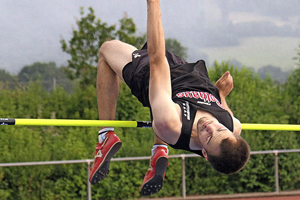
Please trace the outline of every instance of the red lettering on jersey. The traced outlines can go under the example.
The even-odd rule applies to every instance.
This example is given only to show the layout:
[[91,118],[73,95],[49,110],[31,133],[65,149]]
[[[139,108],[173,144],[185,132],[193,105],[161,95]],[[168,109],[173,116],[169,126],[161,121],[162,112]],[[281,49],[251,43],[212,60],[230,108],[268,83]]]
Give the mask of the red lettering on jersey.
[[224,108],[220,101],[213,95],[207,92],[200,92],[194,91],[190,91],[188,92],[184,92],[178,93],[175,95],[179,98],[187,97],[188,98],[200,99],[204,101],[203,102],[211,103],[212,102],[216,103],[218,106],[224,109]]

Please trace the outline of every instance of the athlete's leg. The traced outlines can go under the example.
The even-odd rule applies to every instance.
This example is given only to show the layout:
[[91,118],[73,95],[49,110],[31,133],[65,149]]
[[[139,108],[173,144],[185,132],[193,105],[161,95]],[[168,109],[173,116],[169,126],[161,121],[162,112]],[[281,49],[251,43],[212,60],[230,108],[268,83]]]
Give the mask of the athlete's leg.
[[128,44],[116,40],[110,41],[104,43],[101,47],[99,53],[99,58],[97,76],[97,96],[98,104],[99,120],[115,120],[115,115],[118,95],[119,93],[119,77],[123,80],[122,75],[122,70],[126,64],[132,61],[132,52],[136,50],[136,48]]
[[154,138],[154,145],[167,145],[167,143],[166,143],[160,139],[160,138],[155,135]]
[[[131,61],[131,53],[136,49],[132,46],[118,41],[110,41],[104,43],[101,47],[99,52],[99,56],[97,76],[97,92],[99,115],[99,120],[115,120],[115,115],[118,95],[119,93],[119,76],[122,80],[122,71],[124,67],[127,63]],[[114,133],[114,129],[111,127],[106,127],[104,130],[102,126],[98,136],[99,140],[96,146],[95,156],[93,165],[90,171],[89,181],[94,184],[106,177],[109,171],[109,166],[111,158],[115,155],[122,145],[121,141],[118,136]]]

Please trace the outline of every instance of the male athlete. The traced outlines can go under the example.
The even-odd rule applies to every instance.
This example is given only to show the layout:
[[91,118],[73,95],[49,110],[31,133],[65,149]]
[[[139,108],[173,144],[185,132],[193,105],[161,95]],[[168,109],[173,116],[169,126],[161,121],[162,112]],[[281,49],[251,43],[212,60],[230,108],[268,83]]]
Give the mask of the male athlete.
[[[150,165],[143,182],[141,189],[142,195],[152,195],[161,189],[168,164],[168,151],[167,144],[174,148],[186,150],[200,155],[210,162],[214,169],[222,173],[231,174],[240,171],[247,163],[250,153],[249,144],[240,136],[241,130],[241,124],[233,115],[226,103],[225,98],[231,91],[233,87],[233,78],[227,71],[214,85],[209,79],[204,61],[200,60],[195,63],[187,63],[179,57],[165,50],[165,42],[161,18],[160,4],[159,0],[147,0],[147,43],[140,51],[128,44],[115,40],[106,42],[100,47],[97,78],[97,92],[99,115],[99,120],[115,120],[115,115],[119,90],[119,79],[123,80],[131,88],[132,94],[136,96],[143,105],[151,108],[152,118],[152,125],[155,136]],[[101,127],[99,133],[99,142],[96,147],[95,157],[89,179],[93,185],[107,176],[111,159],[120,148],[122,143],[112,127]]]

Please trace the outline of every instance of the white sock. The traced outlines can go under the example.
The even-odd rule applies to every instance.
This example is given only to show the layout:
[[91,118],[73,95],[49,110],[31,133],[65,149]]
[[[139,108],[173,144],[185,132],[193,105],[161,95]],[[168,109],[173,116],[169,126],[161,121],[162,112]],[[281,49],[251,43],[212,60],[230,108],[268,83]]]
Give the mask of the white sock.
[[98,133],[98,137],[99,143],[103,142],[106,136],[106,133],[110,131],[114,131],[114,128],[110,127],[111,128],[107,128],[101,129]]
[[151,151],[152,151],[152,156],[153,156],[155,151],[157,147],[163,147],[167,149],[167,155],[169,153],[168,146],[166,145],[153,145],[153,147]]

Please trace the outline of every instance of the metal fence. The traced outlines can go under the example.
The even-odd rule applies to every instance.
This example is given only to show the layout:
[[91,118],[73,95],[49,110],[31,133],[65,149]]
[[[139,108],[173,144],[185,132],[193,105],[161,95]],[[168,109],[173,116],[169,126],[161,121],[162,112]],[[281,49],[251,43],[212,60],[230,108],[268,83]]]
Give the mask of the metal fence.
[[[91,185],[89,181],[88,182],[89,175],[89,171],[91,164],[93,161],[93,159],[89,159],[85,160],[78,160],[56,161],[49,161],[31,162],[9,163],[0,163],[0,167],[26,166],[41,165],[50,165],[65,164],[69,164],[86,163],[87,165],[87,176],[88,200],[91,200]],[[251,155],[263,154],[273,154],[274,156],[274,162],[275,170],[274,174],[275,178],[275,193],[278,194],[279,192],[279,185],[278,164],[278,154],[285,153],[299,153],[300,149],[296,149],[294,150],[280,150],[258,151],[253,151],[252,150]],[[178,155],[169,155],[169,159],[177,158],[181,158],[182,162],[182,198],[185,199],[186,197],[186,188],[185,167],[185,158],[198,157],[200,157],[198,155],[194,154],[182,154]],[[148,160],[152,157],[148,156],[144,156],[146,157],[134,157],[116,158],[112,158],[112,162],[123,161],[146,160]]]

